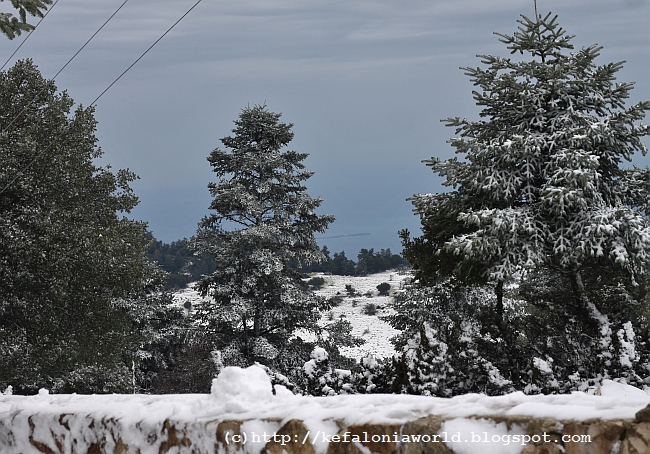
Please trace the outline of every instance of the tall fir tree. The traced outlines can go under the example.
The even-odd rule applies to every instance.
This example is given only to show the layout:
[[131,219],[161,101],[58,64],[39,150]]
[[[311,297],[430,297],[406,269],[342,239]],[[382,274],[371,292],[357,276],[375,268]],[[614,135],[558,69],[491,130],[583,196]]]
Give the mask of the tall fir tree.
[[[550,14],[532,19],[522,16],[518,30],[512,35],[497,34],[510,51],[525,57],[509,58],[480,55],[484,68],[463,68],[475,86],[474,98],[481,109],[481,121],[453,118],[445,120],[458,134],[450,142],[462,159],[430,160],[425,162],[453,189],[445,194],[416,195],[411,199],[422,220],[424,236],[411,240],[407,231],[401,232],[407,257],[415,267],[422,282],[431,284],[449,275],[460,285],[491,283],[496,290],[493,335],[499,336],[510,351],[517,349],[522,337],[527,337],[531,351],[564,357],[560,368],[590,376],[620,377],[638,384],[644,362],[638,354],[629,354],[630,341],[640,349],[648,326],[642,308],[650,261],[650,232],[649,211],[650,169],[622,166],[636,152],[647,153],[642,138],[650,133],[650,127],[640,123],[650,106],[648,101],[625,107],[633,84],[614,81],[623,63],[596,64],[601,47],[593,45],[573,52],[572,37],[557,24],[557,17]],[[529,305],[526,326],[517,328],[508,320],[504,303],[504,282],[514,277],[526,284],[521,294]],[[542,320],[549,321],[549,313],[579,324],[563,332],[549,328],[546,339],[534,326]],[[526,369],[526,354],[519,359],[513,354],[501,365],[522,380],[517,371]],[[551,296],[540,284],[556,283],[558,292]],[[537,343],[532,335],[542,335]]]
[[235,123],[234,135],[221,139],[227,150],[215,149],[207,158],[220,181],[208,184],[213,200],[209,208],[215,212],[204,218],[199,227],[196,240],[197,252],[215,256],[216,271],[202,280],[198,289],[211,300],[199,308],[198,315],[211,334],[223,365],[247,366],[256,361],[271,367],[283,368],[284,357],[292,357],[294,345],[289,340],[296,330],[318,332],[319,311],[328,305],[302,284],[301,276],[289,263],[307,264],[325,259],[314,238],[314,232],[324,232],[335,217],[314,213],[323,200],[308,196],[303,182],[314,174],[306,170],[303,162],[307,154],[284,150],[293,137],[292,124],[280,122],[280,115],[260,105],[243,109]]

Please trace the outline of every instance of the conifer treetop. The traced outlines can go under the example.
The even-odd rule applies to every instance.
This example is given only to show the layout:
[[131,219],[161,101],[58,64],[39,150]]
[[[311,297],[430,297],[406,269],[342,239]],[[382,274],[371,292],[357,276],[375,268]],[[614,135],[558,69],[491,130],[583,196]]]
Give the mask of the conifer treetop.
[[557,25],[557,14],[551,18],[552,14],[550,12],[543,18],[539,17],[537,21],[533,21],[524,15],[517,22],[521,24],[516,32],[512,36],[496,32],[494,33],[501,37],[500,41],[507,45],[512,54],[519,52],[520,54],[529,53],[534,57],[540,57],[542,62],[546,62],[548,57],[561,58],[563,54],[563,50],[567,49],[572,50],[574,47],[570,42],[576,35],[567,35],[565,30]]
[[[471,264],[472,269],[481,269],[492,279],[501,280],[521,271],[545,264],[577,270],[588,260],[606,258],[633,275],[644,274],[650,259],[650,229],[644,216],[648,216],[648,169],[623,169],[622,161],[630,161],[635,152],[647,153],[642,138],[650,133],[650,127],[640,122],[650,108],[649,101],[625,107],[634,83],[616,83],[616,74],[624,63],[595,64],[601,47],[594,45],[572,52],[571,36],[559,27],[555,16],[548,14],[533,21],[524,16],[516,33],[511,36],[498,34],[509,49],[533,57],[519,61],[487,55],[479,56],[485,68],[462,68],[476,87],[472,95],[481,109],[479,122],[456,117],[442,120],[457,130],[450,143],[464,159],[432,159],[425,161],[454,191],[444,194],[415,195],[412,200],[430,235],[439,237],[430,241],[461,258],[456,269]],[[455,213],[457,223],[450,225],[444,213]],[[443,238],[437,234],[447,232]]]

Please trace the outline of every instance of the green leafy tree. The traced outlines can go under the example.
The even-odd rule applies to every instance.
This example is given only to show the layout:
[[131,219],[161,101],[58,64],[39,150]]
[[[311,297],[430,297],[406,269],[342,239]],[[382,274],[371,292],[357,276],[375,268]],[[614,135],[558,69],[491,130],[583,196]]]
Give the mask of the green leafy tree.
[[[637,383],[644,366],[641,356],[629,352],[629,345],[641,346],[645,323],[641,312],[650,262],[650,224],[648,220],[650,169],[622,166],[636,152],[647,153],[642,138],[650,133],[650,128],[640,122],[650,107],[649,101],[626,106],[633,83],[616,83],[616,75],[623,63],[595,64],[601,48],[593,45],[573,52],[572,37],[560,27],[552,14],[531,19],[522,16],[519,29],[512,36],[497,34],[510,51],[525,56],[517,59],[480,55],[484,68],[463,68],[475,86],[474,99],[482,109],[480,121],[457,118],[444,120],[457,131],[451,143],[462,159],[430,160],[425,162],[453,189],[445,194],[415,195],[412,200],[423,224],[423,236],[411,240],[407,231],[401,232],[407,256],[422,283],[433,284],[451,276],[456,285],[493,284],[495,295],[491,335],[501,338],[511,353],[501,372],[521,369],[526,353],[518,359],[514,352],[521,338],[535,331],[524,327],[521,331],[506,318],[504,283],[513,278],[558,281],[563,291],[549,300],[535,283],[525,286],[529,315],[536,313],[542,318],[528,317],[524,322],[529,328],[547,317],[551,301],[557,311],[561,300],[563,318],[579,321],[591,343],[577,342],[570,334],[547,343],[555,353],[568,359],[560,368],[593,376],[621,377]],[[560,350],[577,346],[573,352],[560,354]]]
[[15,17],[10,13],[0,13],[0,31],[11,40],[23,32],[33,30],[34,26],[27,23],[27,14],[33,16],[42,18],[47,9],[47,5],[51,5],[54,0],[11,0],[12,6],[18,10],[19,17]]
[[228,150],[216,149],[207,158],[220,181],[208,185],[213,199],[209,208],[215,212],[200,222],[196,242],[199,253],[214,255],[217,269],[199,283],[199,290],[212,299],[199,308],[199,316],[213,337],[215,348],[219,351],[224,365],[249,365],[256,361],[271,367],[280,367],[283,350],[292,346],[289,340],[297,328],[318,333],[319,310],[327,308],[327,303],[303,286],[300,273],[290,266],[290,262],[301,264],[321,261],[324,257],[314,238],[314,232],[323,232],[334,219],[331,215],[318,215],[313,211],[321,205],[321,199],[309,197],[303,184],[313,173],[303,169],[306,154],[283,150],[293,138],[292,124],[279,122],[280,114],[269,112],[264,105],[244,108],[235,123],[234,135],[220,140]]
[[[20,393],[31,393],[43,386],[55,391],[104,392],[123,390],[131,375],[124,360],[124,352],[133,351],[132,322],[127,313],[116,306],[115,301],[141,291],[146,281],[143,237],[145,224],[123,217],[139,202],[128,185],[137,177],[126,169],[114,173],[93,163],[102,154],[96,143],[93,109],[79,106],[71,113],[74,102],[65,92],[59,93],[53,81],[45,80],[32,61],[20,61],[9,70],[0,74],[0,280],[0,387],[11,384]],[[82,378],[92,374],[95,385],[91,390]]]

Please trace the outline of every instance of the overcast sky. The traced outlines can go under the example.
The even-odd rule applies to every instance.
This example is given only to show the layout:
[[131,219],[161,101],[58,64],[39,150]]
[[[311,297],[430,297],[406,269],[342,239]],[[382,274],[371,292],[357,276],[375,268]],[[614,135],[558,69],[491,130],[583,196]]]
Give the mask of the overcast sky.
[[[99,142],[105,154],[102,163],[135,171],[141,179],[132,185],[141,201],[131,216],[148,222],[156,238],[167,242],[194,235],[198,221],[209,212],[208,182],[216,180],[205,158],[231,130],[242,107],[265,103],[271,111],[283,113],[283,121],[294,123],[295,137],[289,148],[310,154],[305,165],[316,174],[306,182],[310,195],[324,198],[321,213],[334,214],[337,219],[319,243],[355,259],[360,248],[390,248],[394,252],[401,252],[397,231],[406,227],[418,235],[419,222],[406,199],[416,193],[441,192],[440,180],[420,161],[431,157],[450,158],[454,151],[446,142],[454,133],[439,121],[451,115],[479,119],[471,94],[472,86],[459,67],[480,65],[476,54],[509,55],[493,32],[514,33],[520,13],[533,17],[533,0],[327,0],[203,0],[191,13],[99,101],[96,111]],[[630,103],[650,99],[650,0],[538,0],[539,12],[555,12],[577,48],[597,43],[604,47],[599,63],[627,60],[618,81],[637,81]],[[66,89],[76,102],[87,105],[197,0],[130,0],[56,81],[60,90]],[[49,79],[124,0],[61,0],[15,57],[32,58]],[[0,41],[0,59],[3,63],[23,38]],[[10,2],[2,2],[0,11],[10,11]],[[648,165],[649,159],[637,159],[636,163]]]

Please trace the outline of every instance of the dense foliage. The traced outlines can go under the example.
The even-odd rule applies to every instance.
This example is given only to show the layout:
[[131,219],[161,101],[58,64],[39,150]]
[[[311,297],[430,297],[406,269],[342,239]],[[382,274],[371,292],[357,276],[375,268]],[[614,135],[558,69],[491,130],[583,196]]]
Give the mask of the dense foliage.
[[118,214],[128,212],[138,203],[128,184],[137,177],[126,169],[114,173],[93,163],[102,154],[96,143],[93,109],[78,107],[71,113],[74,102],[65,92],[58,93],[54,82],[45,80],[31,61],[20,61],[10,70],[0,74],[0,262],[0,387],[12,384],[17,392],[34,392],[43,386],[55,391],[83,391],[110,392],[130,388],[130,361],[123,356],[135,352],[132,319],[115,302],[143,291],[147,279],[143,237],[145,225]]
[[[453,379],[425,392],[445,394],[489,389],[490,383],[459,375],[466,358],[475,355],[471,363],[503,386],[491,392],[522,388],[530,392],[563,392],[584,387],[602,378],[613,378],[640,385],[650,370],[645,294],[650,262],[650,223],[647,219],[650,169],[622,166],[636,152],[647,152],[641,137],[650,134],[650,127],[639,122],[650,108],[648,101],[625,107],[633,84],[614,82],[622,63],[595,64],[601,48],[595,45],[572,52],[571,38],[550,14],[533,20],[523,17],[515,35],[499,35],[510,51],[526,56],[520,59],[480,56],[484,68],[463,68],[477,88],[473,97],[482,108],[480,121],[455,118],[445,120],[459,135],[450,141],[460,158],[426,161],[452,191],[441,194],[415,195],[412,200],[422,220],[423,235],[412,240],[405,230],[402,235],[406,258],[414,265],[418,282],[426,288],[411,290],[412,303],[430,308],[416,317],[409,313],[409,326],[396,317],[394,325],[417,329],[410,344],[404,345],[404,360],[454,369]],[[476,301],[463,296],[488,288],[494,296]],[[457,299],[454,320],[442,308],[450,298]],[[513,279],[520,285],[508,303],[507,281]],[[398,302],[397,308],[405,317],[408,305]],[[463,352],[462,359],[451,357],[445,351]],[[441,369],[432,375],[452,377]]]
[[165,289],[171,289],[186,288],[188,283],[198,281],[205,275],[211,274],[214,270],[216,265],[212,256],[199,256],[193,253],[190,249],[190,240],[184,239],[174,241],[168,244],[161,241],[156,240],[151,233],[147,233],[147,238],[149,242],[146,254],[147,259],[156,263],[168,274],[166,278]]
[[330,252],[326,245],[322,247],[322,252],[325,258],[322,262],[316,263],[301,267],[300,271],[304,273],[315,272],[321,272],[339,275],[362,275],[378,273],[391,269],[408,267],[408,261],[398,254],[393,254],[390,249],[382,249],[376,253],[372,247],[370,250],[362,248],[357,256],[357,263],[347,257],[344,250],[330,257]]

